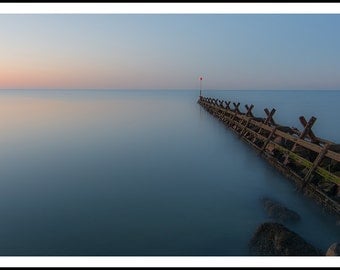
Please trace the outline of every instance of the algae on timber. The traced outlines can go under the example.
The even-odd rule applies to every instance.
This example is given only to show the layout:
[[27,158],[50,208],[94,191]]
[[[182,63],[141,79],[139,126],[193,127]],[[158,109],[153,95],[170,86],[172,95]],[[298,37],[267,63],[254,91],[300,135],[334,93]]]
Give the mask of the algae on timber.
[[302,116],[298,117],[305,128],[301,131],[296,128],[284,127],[273,120],[273,116],[276,111],[274,108],[270,112],[266,107],[264,110],[267,115],[267,119],[255,118],[252,112],[253,105],[249,106],[246,105],[247,113],[240,112],[239,107],[240,103],[233,103],[235,108],[231,109],[228,102],[222,100],[200,96],[198,102],[202,106],[210,113],[214,116],[218,118],[241,138],[256,149],[272,165],[288,178],[294,180],[300,189],[306,194],[312,197],[326,209],[334,213],[340,217],[340,179],[338,172],[340,165],[340,153],[331,150],[338,149],[333,142],[316,137],[311,128],[317,119],[313,117],[308,121]]

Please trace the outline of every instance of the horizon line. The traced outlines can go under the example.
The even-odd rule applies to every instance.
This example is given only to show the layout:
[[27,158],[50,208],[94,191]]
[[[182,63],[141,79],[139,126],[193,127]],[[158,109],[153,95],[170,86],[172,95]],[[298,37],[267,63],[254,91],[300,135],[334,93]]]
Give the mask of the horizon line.
[[[133,88],[129,89],[113,88],[0,88],[0,91],[17,91],[15,90],[24,91],[59,91],[57,90],[66,91],[64,90],[73,91],[200,91],[200,89],[193,89],[187,88],[179,89],[177,88],[171,89],[143,88]],[[340,89],[202,89],[202,91],[340,91]]]

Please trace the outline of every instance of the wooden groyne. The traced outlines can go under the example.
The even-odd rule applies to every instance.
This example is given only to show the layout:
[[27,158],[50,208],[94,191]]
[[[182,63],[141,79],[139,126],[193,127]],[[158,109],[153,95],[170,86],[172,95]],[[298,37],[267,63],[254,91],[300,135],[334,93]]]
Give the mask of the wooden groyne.
[[274,121],[273,116],[276,110],[272,110],[264,109],[267,116],[263,118],[254,116],[252,112],[254,105],[245,105],[246,111],[241,112],[239,107],[241,103],[233,103],[233,108],[231,108],[231,102],[217,99],[200,96],[198,102],[201,106],[211,114],[216,117],[260,153],[267,161],[284,175],[295,182],[299,189],[309,196],[313,198],[326,209],[334,213],[340,218],[340,144],[336,144],[330,141],[316,137],[311,128],[317,119],[313,116],[308,122],[302,115],[299,119],[303,127],[302,131],[295,128],[280,125]]

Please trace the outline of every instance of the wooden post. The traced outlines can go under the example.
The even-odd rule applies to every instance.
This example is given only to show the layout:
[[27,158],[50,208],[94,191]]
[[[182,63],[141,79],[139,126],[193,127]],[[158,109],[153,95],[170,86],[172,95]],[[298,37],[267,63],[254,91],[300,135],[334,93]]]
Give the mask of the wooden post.
[[[275,126],[276,124],[274,120],[273,119],[273,115],[275,114],[276,110],[274,107],[269,113],[269,111],[266,107],[264,110],[267,116],[264,122],[264,124],[269,125],[273,125]],[[256,133],[261,134],[262,130],[261,126],[259,130],[259,131]],[[255,142],[256,138],[257,137],[254,137],[253,142]]]
[[228,110],[232,110],[230,108],[230,103],[232,102],[228,101],[229,102],[225,101],[227,111]]
[[202,94],[202,79],[204,78],[200,77],[200,97]]
[[269,111],[266,107],[264,110],[267,115],[267,117],[264,123],[267,124],[272,125],[276,125],[275,121],[273,119],[273,115],[275,114],[276,110],[274,107],[269,113]]
[[231,109],[230,107],[230,103],[232,102],[228,101],[229,102],[225,101],[224,101],[226,105],[225,110],[226,108],[225,117],[226,117],[225,122],[227,125],[230,121],[229,116],[226,115],[230,114]]
[[250,115],[246,122],[239,135],[242,136],[246,130],[248,126],[250,121],[252,118]]
[[253,113],[252,112],[252,108],[253,110],[254,106],[252,103],[249,108],[247,104],[245,106],[247,110],[246,115],[247,116],[254,117]]
[[233,103],[234,107],[235,107],[233,111],[238,112],[236,113],[241,113],[238,108],[240,104],[238,101],[237,105],[234,101]]
[[[253,109],[254,105],[251,105],[250,107],[246,104],[245,106],[247,110],[246,114],[244,115],[248,116],[248,118],[245,122],[245,124],[241,131],[239,135],[242,136],[248,126],[248,125],[250,121],[253,117],[253,115],[251,111]],[[245,121],[243,120],[242,119],[241,124]]]
[[323,148],[321,152],[320,151],[317,157],[313,163],[313,165],[310,169],[305,176],[303,180],[304,180],[303,184],[301,188],[302,189],[306,186],[311,179],[312,175],[312,174],[319,165],[326,154],[330,146],[330,144],[328,143],[326,143]]
[[237,103],[237,104],[233,102],[233,104],[235,107],[232,113],[233,113],[233,115],[229,123],[233,124],[232,123],[234,122],[234,117],[235,119],[236,115],[240,113],[240,112],[238,108],[240,104],[241,103]]
[[235,103],[234,101],[233,103],[235,107],[234,111],[233,109],[232,111],[233,115],[230,120],[230,122],[234,122],[234,119],[237,114],[238,114],[239,110],[238,111],[238,106],[240,106],[240,103],[236,104]]
[[[316,119],[313,115],[308,122],[304,127],[304,129],[299,138],[302,139],[304,139],[310,132],[311,128],[314,124],[316,120]],[[283,163],[285,165],[287,165],[289,158],[289,157],[287,154]],[[293,153],[297,146],[297,144],[295,142],[291,150],[289,150]],[[301,116],[300,119],[302,118]]]
[[[314,124],[316,120],[316,119],[313,115],[308,122],[308,124],[306,121],[304,117],[302,116],[300,117],[299,118],[304,127],[304,129],[301,135],[300,136],[301,139],[305,138],[306,136],[311,134],[311,129]],[[315,137],[314,132],[312,136],[313,137]]]
[[[310,127],[309,130],[307,132],[308,136],[311,140],[312,144],[313,143],[319,144],[319,141],[311,129]],[[308,124],[305,118],[303,117],[305,116],[300,116],[299,119],[302,124],[304,127],[308,125]],[[314,121],[314,123],[316,119],[315,117],[311,117],[315,119]]]
[[278,127],[274,126],[271,132],[264,143],[261,149],[261,152],[263,152],[268,144],[271,140],[273,138],[273,134],[274,135],[277,128]]

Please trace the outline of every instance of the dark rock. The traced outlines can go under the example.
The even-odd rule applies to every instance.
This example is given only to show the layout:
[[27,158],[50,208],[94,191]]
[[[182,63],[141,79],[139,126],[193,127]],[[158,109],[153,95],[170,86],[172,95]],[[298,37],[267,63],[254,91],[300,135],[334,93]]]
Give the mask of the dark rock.
[[337,194],[338,187],[337,184],[330,182],[325,181],[321,181],[318,183],[318,187],[328,195],[331,196],[336,196]]
[[285,126],[277,125],[277,129],[286,133],[291,133],[292,132],[292,128],[287,126]]
[[310,161],[314,159],[313,158],[315,159],[315,155],[312,154],[311,151],[310,151],[303,147],[298,145],[295,149],[294,152],[304,158]]
[[300,220],[300,218],[299,214],[294,211],[287,208],[280,203],[272,199],[264,197],[261,200],[267,213],[269,217],[275,219],[275,220],[283,223],[286,222],[296,222]]
[[333,174],[339,177],[340,177],[340,171],[335,171]]
[[339,153],[340,151],[340,144],[333,144],[329,146],[329,150]]
[[340,254],[340,243],[336,243],[332,244],[329,248],[326,253],[326,256],[339,256]]
[[257,117],[253,117],[252,119],[258,122],[263,122],[266,120],[263,118]]
[[308,243],[296,233],[290,230],[283,225],[278,223],[262,223],[257,229],[254,235],[249,244],[250,252],[251,255],[260,256],[269,256],[267,255],[276,256],[319,256],[323,255],[322,251],[314,247]]
[[335,162],[337,161],[333,160],[331,162],[331,172],[333,172],[340,171],[340,162]]

